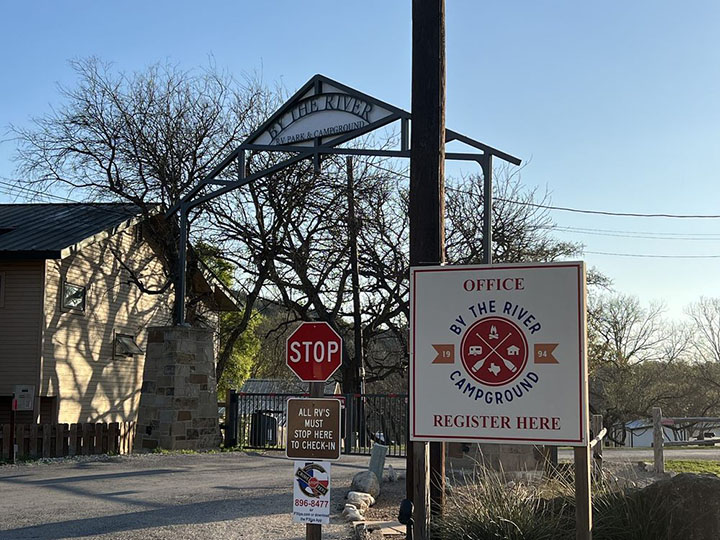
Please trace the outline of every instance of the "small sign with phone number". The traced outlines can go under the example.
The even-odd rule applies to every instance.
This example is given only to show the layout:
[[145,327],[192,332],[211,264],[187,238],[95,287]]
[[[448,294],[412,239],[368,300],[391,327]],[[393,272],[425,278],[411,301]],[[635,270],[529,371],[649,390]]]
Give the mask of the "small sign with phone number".
[[294,461],[293,487],[293,521],[298,523],[329,524],[330,506],[330,462],[318,462]]

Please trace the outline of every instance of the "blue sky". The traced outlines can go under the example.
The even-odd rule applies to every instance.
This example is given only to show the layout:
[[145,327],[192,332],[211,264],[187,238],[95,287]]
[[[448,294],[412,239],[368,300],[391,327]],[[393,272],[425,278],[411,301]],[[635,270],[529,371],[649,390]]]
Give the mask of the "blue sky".
[[[682,3],[658,0],[593,3],[570,1],[493,1],[447,0],[447,126],[520,157],[527,163],[521,177],[527,185],[549,190],[556,206],[641,213],[720,214],[717,171],[720,140],[720,3],[711,0]],[[57,84],[72,86],[74,79],[67,60],[95,55],[126,71],[141,70],[151,63],[168,61],[189,69],[207,64],[209,58],[236,75],[259,72],[267,83],[279,82],[292,91],[319,72],[400,107],[410,109],[411,0],[221,2],[217,1],[47,1],[5,2],[0,27],[0,126],[22,125],[59,102]],[[585,243],[587,251],[642,255],[705,256],[720,255],[720,221],[608,217],[555,211],[551,214],[559,226],[590,231],[562,230],[557,236]],[[665,300],[671,317],[679,317],[684,305],[702,296],[720,296],[720,259],[662,259],[586,254],[585,260],[613,278],[617,291],[637,295],[644,301]],[[14,178],[13,142],[5,137],[0,145],[0,178]],[[631,238],[628,231],[637,236],[665,235],[661,238]]]

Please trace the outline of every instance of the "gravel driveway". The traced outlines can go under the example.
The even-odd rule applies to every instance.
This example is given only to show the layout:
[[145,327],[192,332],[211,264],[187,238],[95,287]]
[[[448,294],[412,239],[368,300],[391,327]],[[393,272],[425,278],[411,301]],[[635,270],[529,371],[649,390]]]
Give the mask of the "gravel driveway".
[[[0,539],[49,538],[189,539],[300,540],[305,539],[305,525],[291,522],[292,462],[278,454],[256,455],[238,452],[234,453],[179,455],[148,455],[62,462],[47,464],[39,463],[0,467],[0,492],[3,496],[0,518]],[[351,529],[338,516],[353,474],[367,468],[369,457],[345,456],[332,465],[332,516],[330,525],[323,526],[323,538],[329,540],[347,540]],[[405,470],[404,459],[387,459],[396,469]]]

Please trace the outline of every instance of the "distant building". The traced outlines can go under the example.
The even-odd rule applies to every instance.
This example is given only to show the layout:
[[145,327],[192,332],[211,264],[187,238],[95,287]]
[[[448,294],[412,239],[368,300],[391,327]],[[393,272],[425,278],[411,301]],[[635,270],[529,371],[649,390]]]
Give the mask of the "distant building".
[[[694,440],[701,438],[712,438],[720,435],[720,422],[715,421],[699,422],[676,422],[671,419],[664,419],[662,428],[664,441],[671,442]],[[625,433],[624,445],[627,447],[652,447],[654,438],[653,423],[652,419],[639,419],[624,423]]]
[[[135,421],[142,384],[147,327],[171,323],[171,288],[162,294],[144,294],[130,280],[129,268],[150,288],[161,285],[166,273],[150,238],[140,210],[132,204],[1,204],[0,209],[0,423],[8,422],[14,385],[33,385],[35,389],[34,411],[18,413],[17,422],[57,423]],[[232,297],[209,272],[196,272],[191,276],[195,285],[207,291],[204,302],[209,309],[219,311],[238,309]]]
[[[625,441],[625,447],[652,447],[654,438],[653,427],[653,420],[640,419],[625,423],[626,434]],[[665,441],[686,440],[681,438],[668,426],[663,426],[663,437]]]

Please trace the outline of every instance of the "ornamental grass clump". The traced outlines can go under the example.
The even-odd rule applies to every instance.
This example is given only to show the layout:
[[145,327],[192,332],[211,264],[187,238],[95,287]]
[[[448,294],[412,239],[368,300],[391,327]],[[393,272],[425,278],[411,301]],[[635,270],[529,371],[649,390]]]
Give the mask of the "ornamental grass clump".
[[[463,478],[448,497],[444,516],[433,525],[433,537],[445,540],[481,540],[492,539],[523,540],[527,539],[542,540],[558,540],[564,538],[563,532],[573,530],[574,518],[571,511],[566,511],[566,507],[572,507],[572,502],[565,492],[566,484],[558,481],[537,486],[520,482],[507,482],[503,474],[482,468],[470,477]],[[546,499],[543,494],[553,493],[553,499]]]
[[[444,540],[569,540],[575,539],[575,507],[573,478],[567,475],[535,483],[506,481],[505,474],[485,469],[479,469],[473,476],[463,478],[452,490],[448,498],[444,515],[433,523],[433,538]],[[645,494],[638,489],[626,488],[613,481],[602,480],[593,483],[593,540],[675,540],[670,534],[671,503]]]

